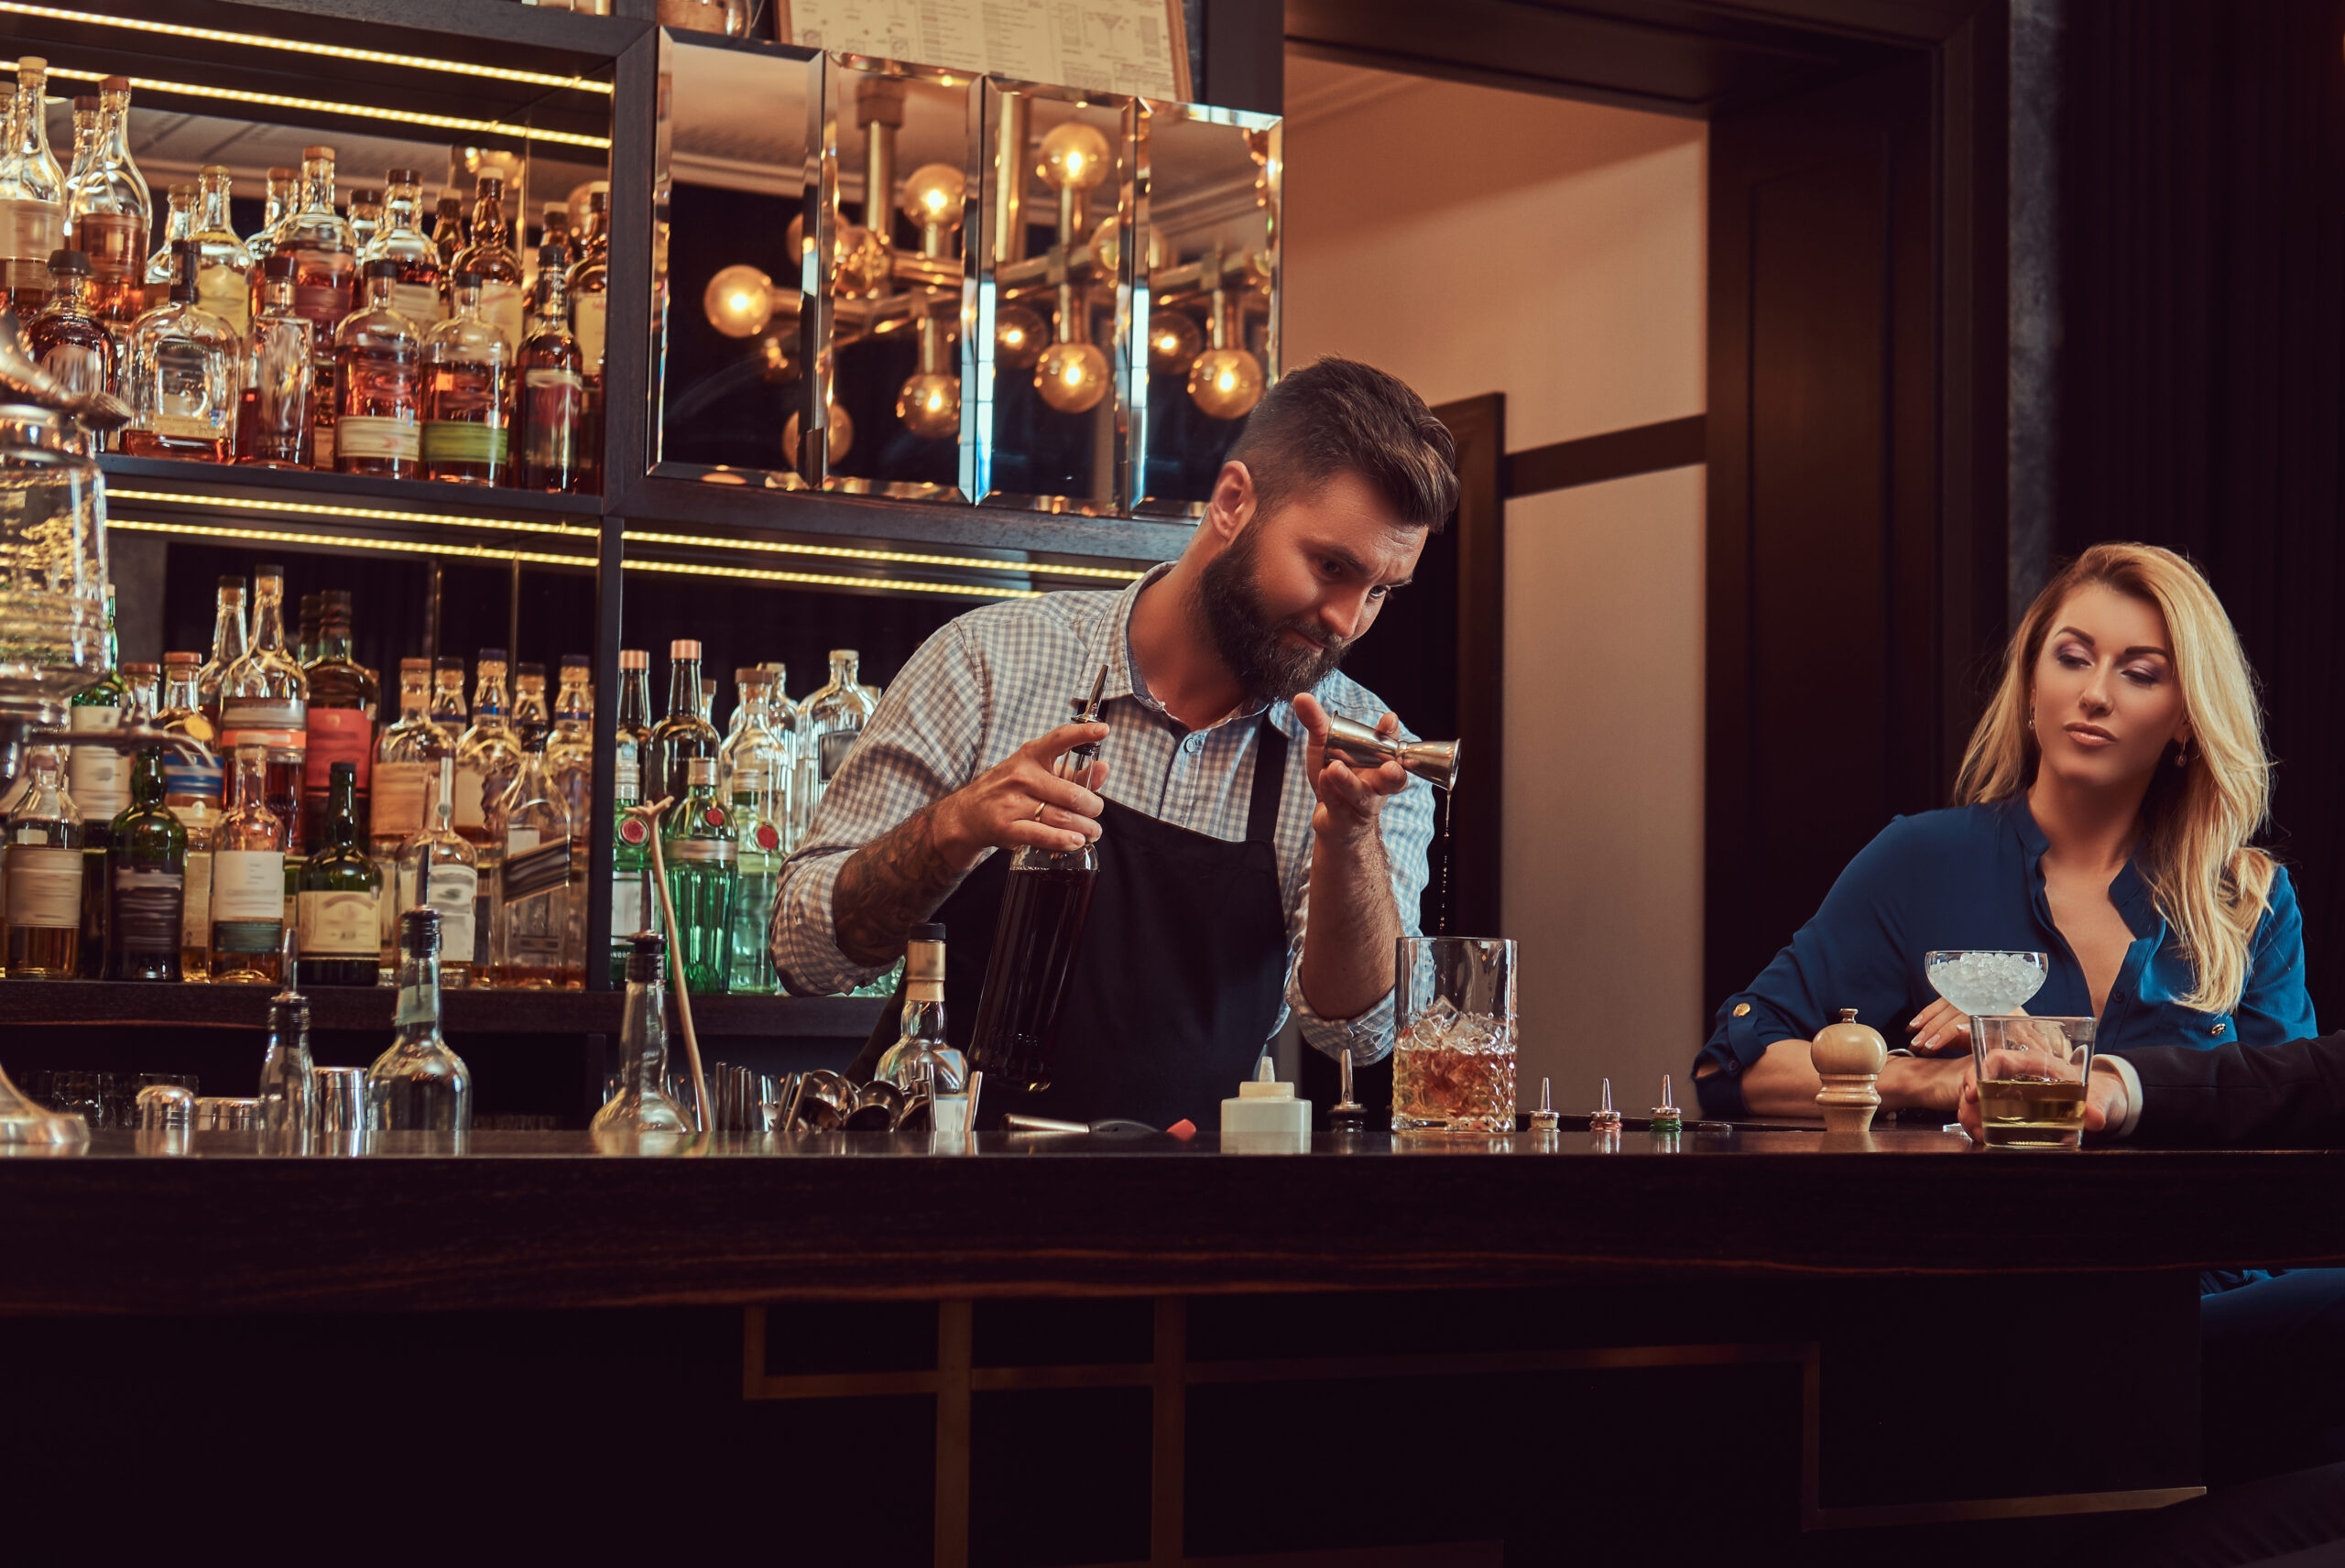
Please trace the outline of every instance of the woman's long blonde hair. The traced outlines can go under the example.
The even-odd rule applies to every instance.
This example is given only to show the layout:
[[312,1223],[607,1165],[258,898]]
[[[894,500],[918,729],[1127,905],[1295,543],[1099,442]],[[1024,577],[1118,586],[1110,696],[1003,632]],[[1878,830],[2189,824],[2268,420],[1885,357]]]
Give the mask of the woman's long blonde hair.
[[2265,909],[2276,862],[2247,842],[2268,820],[2269,767],[2252,674],[2230,619],[2210,586],[2186,559],[2165,549],[2135,543],[2103,543],[2083,552],[2042,590],[2011,640],[2000,688],[1974,731],[1956,782],[1956,797],[1964,803],[2004,800],[2022,794],[2033,781],[2041,757],[2028,724],[2034,671],[2056,613],[2079,588],[2098,583],[2155,605],[2165,619],[2189,736],[2187,768],[2176,768],[2172,748],[2161,760],[2143,805],[2143,834],[2134,856],[2156,905],[2195,972],[2196,986],[2182,1005],[2209,1013],[2235,1008],[2245,986],[2252,941]]

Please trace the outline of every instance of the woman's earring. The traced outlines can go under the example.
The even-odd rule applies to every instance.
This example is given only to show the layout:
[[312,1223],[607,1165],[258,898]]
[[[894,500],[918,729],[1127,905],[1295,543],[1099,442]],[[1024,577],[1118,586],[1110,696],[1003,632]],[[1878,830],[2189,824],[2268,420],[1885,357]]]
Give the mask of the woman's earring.
[[2026,726],[2030,733],[2034,732],[2035,725],[2034,714],[2031,709],[2027,716]]
[[2177,743],[2177,751],[2174,765],[2179,769],[2187,768],[2188,765],[2187,742],[2187,738]]

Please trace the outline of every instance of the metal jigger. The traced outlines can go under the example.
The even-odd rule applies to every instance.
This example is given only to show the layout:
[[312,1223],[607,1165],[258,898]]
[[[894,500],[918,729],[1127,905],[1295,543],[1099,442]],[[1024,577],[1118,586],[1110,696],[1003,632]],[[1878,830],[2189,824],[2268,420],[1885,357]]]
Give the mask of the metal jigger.
[[1354,1099],[1354,1062],[1347,1046],[1338,1056],[1339,1076],[1339,1100],[1329,1111],[1328,1123],[1331,1132],[1347,1136],[1363,1134],[1367,1128],[1367,1111]]
[[1357,768],[1373,768],[1397,759],[1406,771],[1444,789],[1453,789],[1456,784],[1459,742],[1406,742],[1396,736],[1387,736],[1371,727],[1330,715],[1326,754]]

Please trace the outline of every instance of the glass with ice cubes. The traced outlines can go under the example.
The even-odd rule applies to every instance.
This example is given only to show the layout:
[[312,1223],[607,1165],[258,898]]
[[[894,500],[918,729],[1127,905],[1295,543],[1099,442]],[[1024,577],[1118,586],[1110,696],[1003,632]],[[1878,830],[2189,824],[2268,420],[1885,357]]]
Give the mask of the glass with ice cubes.
[[1517,1079],[1515,945],[1511,940],[1455,937],[1418,937],[1398,941],[1392,1129],[1397,1133],[1511,1133],[1514,1130]]
[[2033,998],[2047,978],[2048,957],[2041,952],[1939,950],[1925,953],[1925,975],[1938,994],[1972,1018],[2017,1014]]

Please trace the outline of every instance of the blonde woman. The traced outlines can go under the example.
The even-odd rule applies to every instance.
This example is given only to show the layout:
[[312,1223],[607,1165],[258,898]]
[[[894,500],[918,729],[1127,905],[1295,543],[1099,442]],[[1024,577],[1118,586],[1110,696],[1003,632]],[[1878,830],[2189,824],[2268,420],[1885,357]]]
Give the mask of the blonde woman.
[[1744,992],[1727,999],[1695,1068],[1706,1116],[1812,1116],[1818,1083],[1805,1043],[1843,1007],[1888,1033],[1902,1023],[1915,1055],[1893,1055],[1878,1083],[1886,1105],[1952,1111],[1968,1060],[1968,1021],[1932,991],[1922,955],[1933,949],[2044,951],[2050,973],[2029,1012],[2098,1018],[2098,1048],[2264,1046],[2318,1033],[2305,984],[2300,916],[2286,871],[2249,842],[2266,822],[2269,770],[2251,670],[2220,602],[2188,561],[2157,547],[2112,542],[2087,550],[2039,594],[2012,640],[2001,685],[1974,732],[1956,783],[1959,806],[1893,821],[1845,870],[1817,913]]

